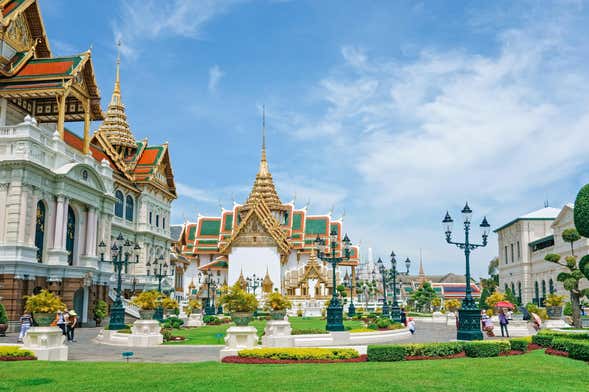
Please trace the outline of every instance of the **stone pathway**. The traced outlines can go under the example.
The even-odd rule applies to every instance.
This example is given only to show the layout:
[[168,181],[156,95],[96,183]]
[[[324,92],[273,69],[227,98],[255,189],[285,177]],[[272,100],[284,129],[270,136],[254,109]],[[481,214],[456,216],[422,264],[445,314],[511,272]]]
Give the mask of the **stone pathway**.
[[[187,362],[218,361],[222,346],[205,345],[199,346],[190,346],[184,345],[168,346],[164,345],[150,348],[127,347],[98,344],[93,341],[99,332],[99,328],[81,328],[76,330],[76,336],[77,342],[68,343],[69,349],[69,360],[80,361],[123,361],[121,353],[125,351],[130,351],[134,353],[134,357],[129,361],[136,362],[155,362],[164,363]],[[450,341],[456,338],[456,329],[440,323],[429,323],[417,321],[415,335],[404,337],[395,341],[395,343],[414,343]],[[4,337],[0,337],[0,343],[16,343],[17,334],[11,333]]]

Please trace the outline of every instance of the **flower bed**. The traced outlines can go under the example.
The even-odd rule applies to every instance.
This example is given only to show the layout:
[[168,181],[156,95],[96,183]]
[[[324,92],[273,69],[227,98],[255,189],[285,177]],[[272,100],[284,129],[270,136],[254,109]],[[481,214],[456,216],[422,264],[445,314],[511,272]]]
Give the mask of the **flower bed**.
[[0,361],[16,361],[33,360],[37,359],[32,351],[20,349],[19,347],[9,346],[0,346]]
[[223,358],[222,362],[225,363],[253,364],[285,364],[308,363],[348,363],[367,362],[367,355],[360,355],[356,358],[352,358],[335,360],[319,359],[311,359],[297,360],[289,359],[280,360],[282,359],[259,358],[248,357],[234,356],[230,356]]
[[244,358],[257,358],[277,360],[293,360],[297,361],[306,360],[341,360],[357,358],[360,356],[356,349],[342,348],[336,348],[332,349],[324,348],[263,348],[261,349],[252,349],[242,350],[238,352],[238,356]]
[[569,357],[569,353],[565,351],[557,350],[551,348],[547,348],[545,351],[546,354],[551,355],[566,357]]

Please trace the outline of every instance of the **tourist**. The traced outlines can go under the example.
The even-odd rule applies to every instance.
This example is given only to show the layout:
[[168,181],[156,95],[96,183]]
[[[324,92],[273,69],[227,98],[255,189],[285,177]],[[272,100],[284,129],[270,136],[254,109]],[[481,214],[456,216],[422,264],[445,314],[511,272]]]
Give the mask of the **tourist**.
[[401,323],[406,327],[407,327],[407,314],[404,308],[401,308],[401,316],[400,314],[401,319]]
[[484,312],[482,314],[482,319],[483,329],[489,337],[493,337],[495,336],[493,331],[494,327],[494,325],[490,317]]
[[21,327],[17,342],[22,342],[26,334],[29,329],[33,324],[33,320],[31,316],[28,312],[26,312],[21,316],[20,321]]
[[513,311],[512,313],[511,309],[508,309],[506,313],[506,315],[508,320],[512,320]]
[[505,337],[505,334],[508,338],[509,336],[508,330],[507,326],[509,322],[507,317],[502,307],[499,311],[499,322],[500,324],[502,337]]
[[409,330],[413,336],[414,332],[415,334],[416,327],[414,319],[411,317],[409,318],[408,319],[408,324]]
[[70,310],[69,313],[69,318],[67,326],[67,333],[68,341],[75,342],[77,341],[74,338],[74,331],[77,326],[78,322],[78,319],[77,314],[74,310]]
[[64,314],[60,309],[57,313],[56,320],[55,319],[56,326],[58,326],[62,331],[62,333],[65,337],[66,333],[66,324],[64,316]]

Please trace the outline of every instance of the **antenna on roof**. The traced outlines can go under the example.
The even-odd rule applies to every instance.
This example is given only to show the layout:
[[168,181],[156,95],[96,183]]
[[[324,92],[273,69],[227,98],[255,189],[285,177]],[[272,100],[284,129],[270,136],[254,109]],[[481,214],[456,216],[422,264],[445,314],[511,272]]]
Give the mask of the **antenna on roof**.
[[544,208],[548,208],[549,206],[549,202],[547,199],[544,203]]

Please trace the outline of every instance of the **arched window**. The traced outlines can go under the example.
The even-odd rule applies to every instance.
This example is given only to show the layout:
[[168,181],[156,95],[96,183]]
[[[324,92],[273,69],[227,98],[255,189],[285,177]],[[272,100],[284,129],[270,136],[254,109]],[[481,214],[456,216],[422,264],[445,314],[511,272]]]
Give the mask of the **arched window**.
[[544,280],[542,280],[542,299],[545,299],[546,295],[546,281]]
[[517,285],[518,291],[518,299],[521,304],[522,298],[522,292],[521,281],[518,281]]
[[507,292],[508,290],[508,285],[506,282],[504,288],[505,286],[505,290],[503,291]]
[[71,206],[68,206],[67,222],[66,233],[66,249],[68,252],[68,263],[70,266],[73,265],[74,251],[75,227],[76,223],[75,215],[73,210]]
[[165,229],[166,222],[166,218],[164,217],[162,217],[162,228]]
[[125,214],[126,220],[131,221],[133,221],[134,211],[134,202],[133,198],[129,195],[127,195],[126,199]]
[[550,278],[549,283],[549,290],[550,294],[553,294],[555,291],[554,282],[552,278]]
[[115,216],[122,218],[123,217],[124,203],[124,197],[123,193],[119,190],[118,189],[115,193],[115,199],[116,197],[115,206]]
[[159,227],[159,215],[156,215],[156,219],[155,221],[156,223],[155,222],[156,227]]
[[152,213],[150,210],[149,215],[149,223],[151,226],[152,222]]
[[511,282],[511,292],[515,297],[515,286],[513,282]]
[[537,280],[534,284],[535,297],[533,301],[537,306],[540,306],[539,293],[539,285]]
[[35,241],[35,245],[37,249],[36,258],[37,258],[37,262],[42,263],[43,259],[44,235],[45,233],[45,220],[46,210],[44,202],[40,201],[37,203],[36,216]]

